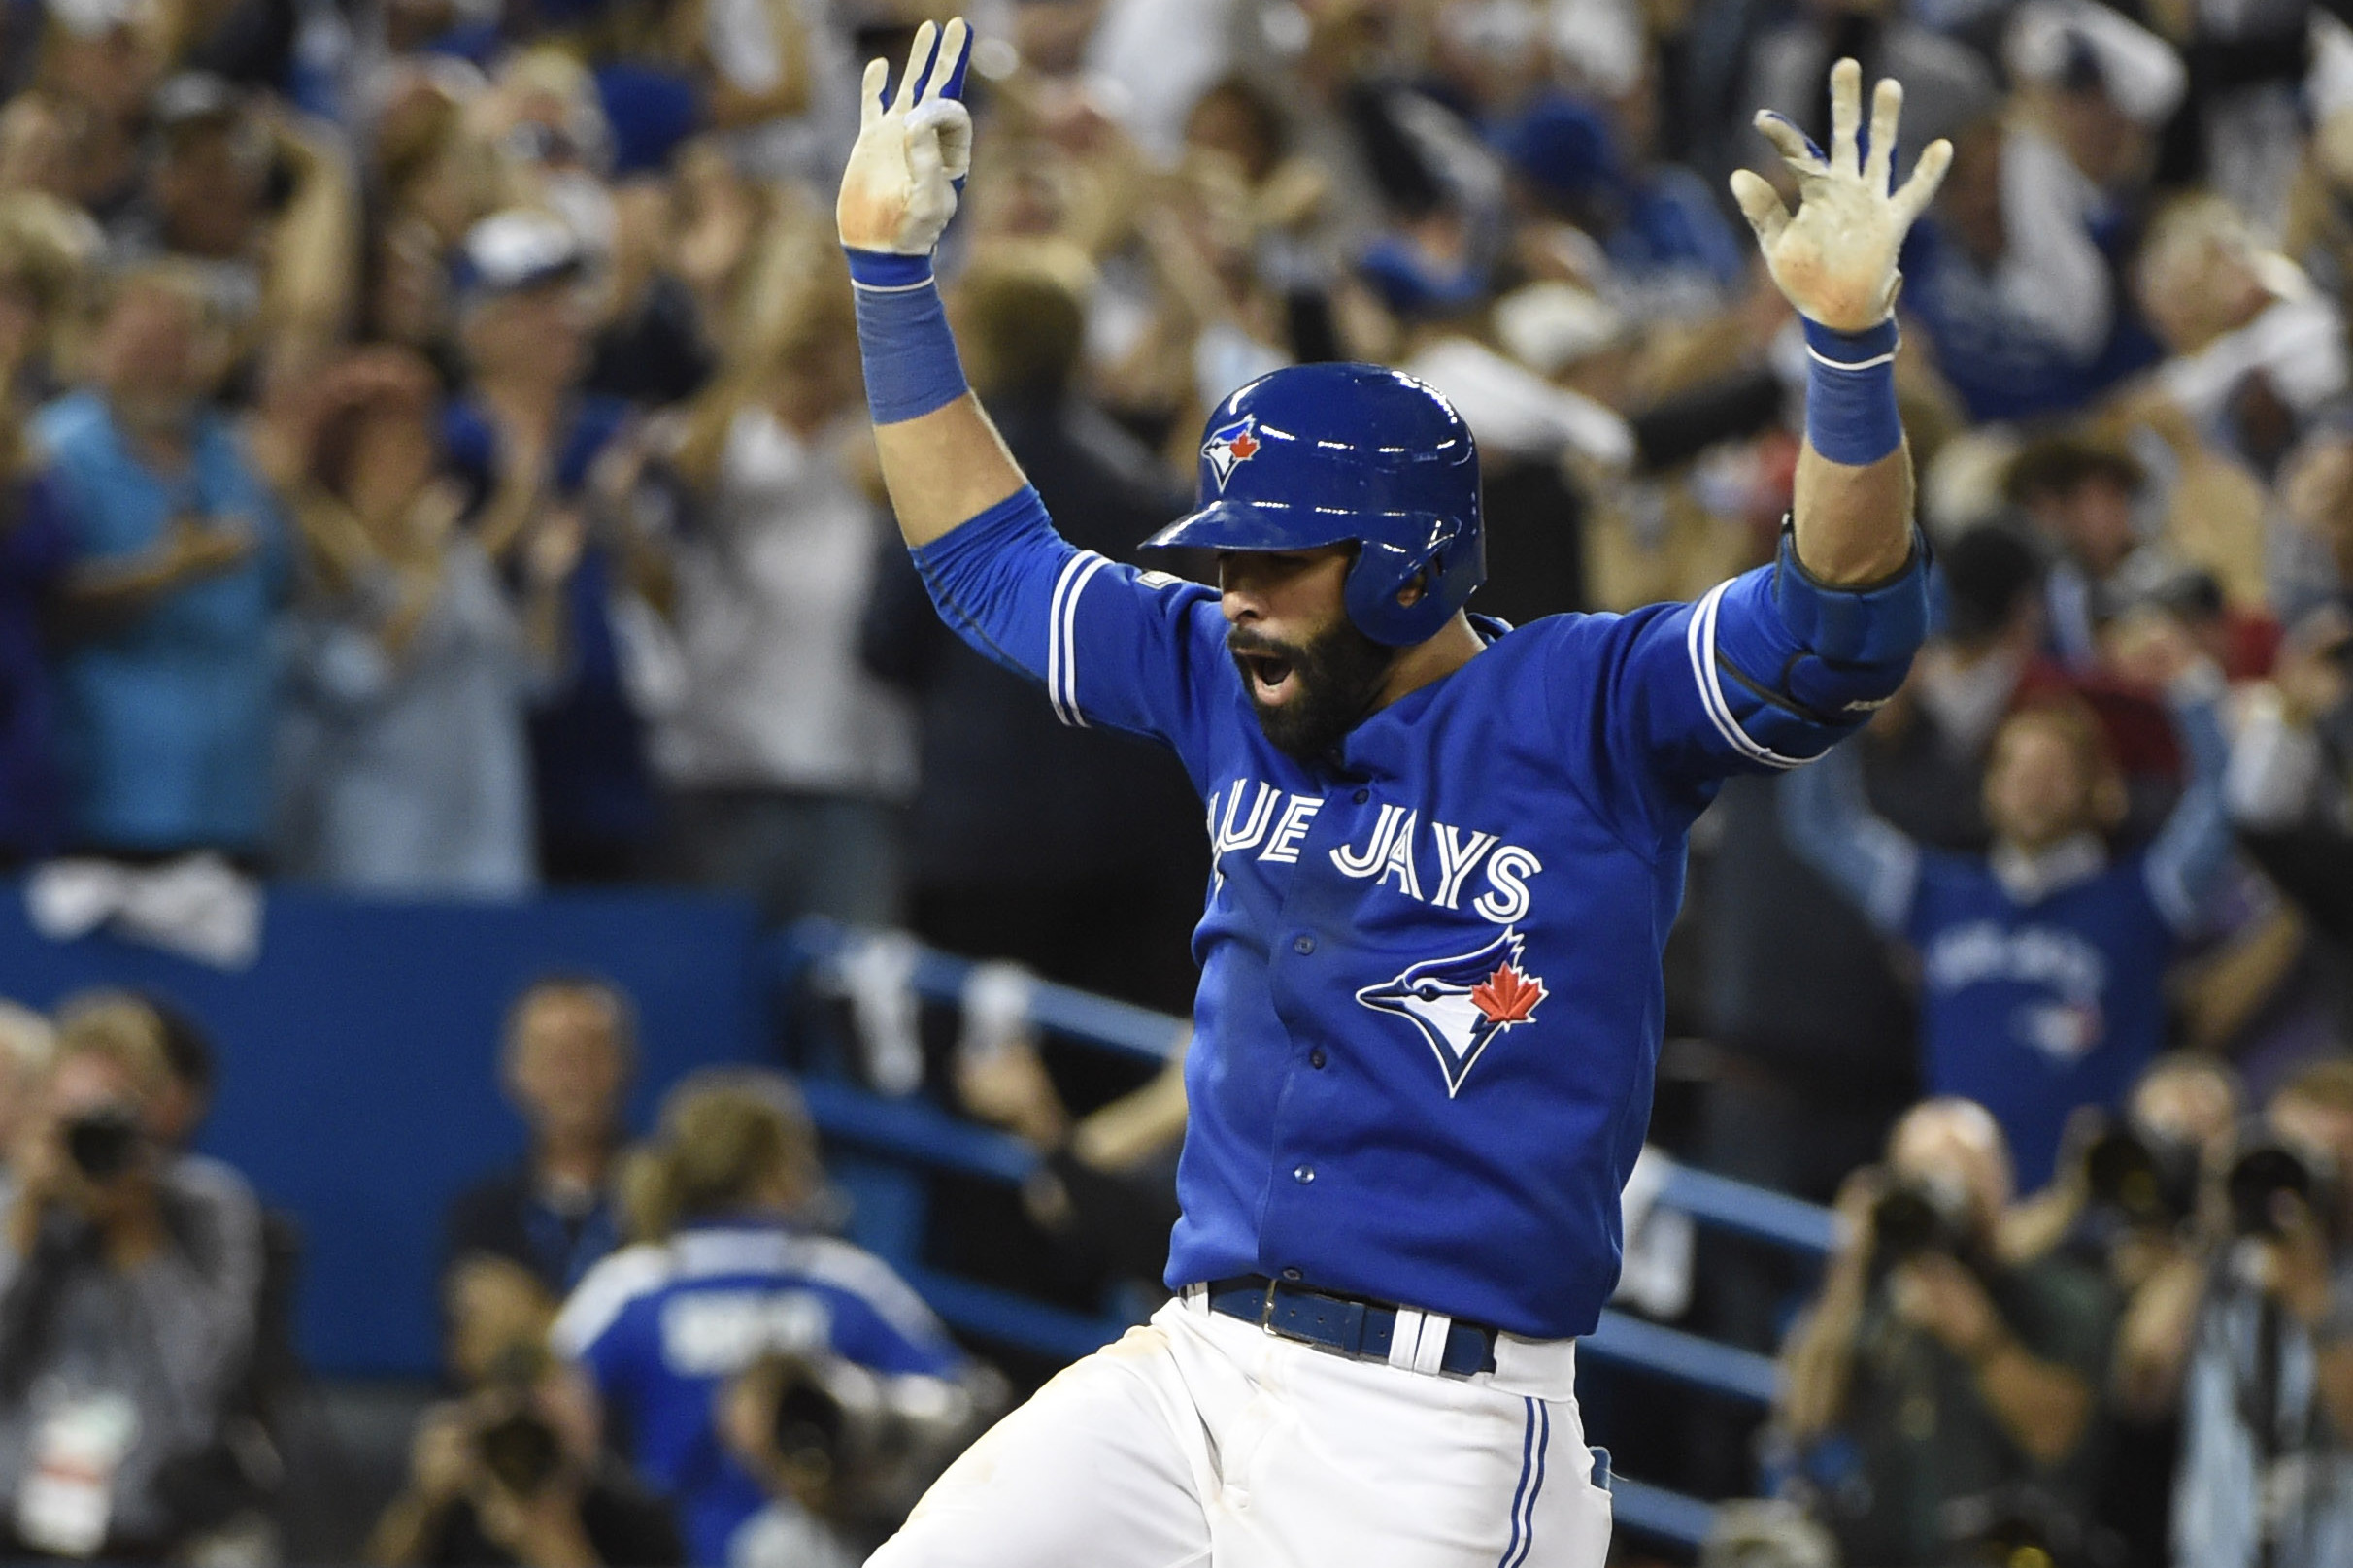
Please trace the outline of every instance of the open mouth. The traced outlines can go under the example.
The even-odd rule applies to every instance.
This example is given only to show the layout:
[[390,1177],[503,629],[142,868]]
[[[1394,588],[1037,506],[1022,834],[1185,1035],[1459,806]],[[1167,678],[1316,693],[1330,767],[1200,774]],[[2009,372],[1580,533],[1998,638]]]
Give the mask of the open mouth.
[[1294,667],[1289,658],[1279,653],[1257,651],[1235,651],[1233,654],[1255,701],[1261,706],[1280,706],[1289,699],[1296,684]]

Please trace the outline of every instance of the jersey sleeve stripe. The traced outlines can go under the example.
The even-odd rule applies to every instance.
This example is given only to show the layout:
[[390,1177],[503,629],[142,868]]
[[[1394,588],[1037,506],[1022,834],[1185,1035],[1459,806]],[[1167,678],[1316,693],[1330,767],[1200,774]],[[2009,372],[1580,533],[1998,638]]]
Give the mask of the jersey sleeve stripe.
[[1076,700],[1075,620],[1080,595],[1092,577],[1109,563],[1105,556],[1084,551],[1072,559],[1058,582],[1050,653],[1050,689],[1058,717],[1067,726],[1090,727]]
[[1072,580],[1086,559],[1082,552],[1066,561],[1058,576],[1050,602],[1046,676],[1047,694],[1057,719],[1067,725],[1071,721],[1061,702],[1062,629],[1062,610]]
[[1716,624],[1722,599],[1732,584],[1729,581],[1710,590],[1695,607],[1687,629],[1687,649],[1703,709],[1719,733],[1740,755],[1765,766],[1786,771],[1803,765],[1805,759],[1781,755],[1752,739],[1738,724],[1724,694],[1717,666]]
[[634,1301],[662,1286],[670,1279],[672,1260],[664,1248],[641,1244],[623,1250],[595,1264],[575,1289],[550,1331],[550,1345],[562,1358],[578,1360],[601,1338],[621,1313]]

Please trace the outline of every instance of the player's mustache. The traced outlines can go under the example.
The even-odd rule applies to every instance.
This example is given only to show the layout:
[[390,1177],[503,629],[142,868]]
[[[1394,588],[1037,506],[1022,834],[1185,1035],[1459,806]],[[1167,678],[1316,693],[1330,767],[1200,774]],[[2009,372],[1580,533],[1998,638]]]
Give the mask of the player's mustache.
[[1306,651],[1302,648],[1237,625],[1230,629],[1225,643],[1230,654],[1261,654],[1278,657],[1296,663],[1300,661]]

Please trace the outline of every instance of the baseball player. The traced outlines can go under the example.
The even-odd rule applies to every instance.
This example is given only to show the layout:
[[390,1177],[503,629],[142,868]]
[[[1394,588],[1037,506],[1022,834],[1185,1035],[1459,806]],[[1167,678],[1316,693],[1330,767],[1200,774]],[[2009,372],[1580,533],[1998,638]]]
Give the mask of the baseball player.
[[1833,137],[1826,154],[1778,118],[1760,123],[1798,180],[1798,213],[1745,170],[1733,186],[1811,347],[1808,435],[1777,560],[1686,604],[1507,625],[1463,611],[1484,573],[1473,435],[1442,396],[1407,376],[1366,365],[1302,365],[1250,383],[1211,412],[1200,454],[1199,508],[1153,541],[1216,551],[1217,589],[1121,565],[1065,544],[966,388],[930,266],[970,160],[971,121],[959,101],[968,31],[924,27],[895,95],[876,60],[839,200],[881,460],[902,530],[942,617],[981,651],[1038,681],[1062,720],[1139,733],[1175,750],[1207,806],[1215,863],[1193,951],[1201,967],[1167,1305],[1144,1327],[1066,1370],[964,1454],[872,1562],[885,1568],[1270,1568],[1322,1563],[1426,1568],[1598,1568],[1611,1531],[1573,1399],[1574,1340],[1594,1327],[1620,1268],[1620,1192],[1645,1134],[1663,1016],[1661,952],[1681,897],[1687,830],[1728,773],[1797,767],[1855,729],[1899,684],[1924,631],[1926,550],[1911,524],[1911,474],[1892,387],[1898,248],[1950,161],[1940,141],[1891,194],[1900,88],[1881,82],[1862,153],[1860,71],[1850,59],[1832,71]]

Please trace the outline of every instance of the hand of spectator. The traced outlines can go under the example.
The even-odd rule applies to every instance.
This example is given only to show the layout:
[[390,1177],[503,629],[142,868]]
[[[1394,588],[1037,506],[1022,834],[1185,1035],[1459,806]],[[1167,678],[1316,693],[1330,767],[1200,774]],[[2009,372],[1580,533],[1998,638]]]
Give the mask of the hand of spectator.
[[533,585],[548,588],[565,582],[578,567],[587,544],[586,518],[578,506],[548,507],[536,519],[525,540],[524,567]]
[[1899,1318],[1930,1334],[1961,1357],[1974,1361],[1982,1356],[2005,1329],[1976,1277],[1955,1258],[1933,1252],[1914,1259],[1896,1270],[1891,1277],[1891,1304]]
[[1792,121],[1766,111],[1756,117],[1757,129],[1775,147],[1798,183],[1800,205],[1794,218],[1765,178],[1744,168],[1731,175],[1731,190],[1756,232],[1775,283],[1794,307],[1809,318],[1836,331],[1861,332],[1888,318],[1900,282],[1897,259],[1905,234],[1934,194],[1952,158],[1951,145],[1940,138],[1924,150],[1904,186],[1889,192],[1891,161],[1897,142],[1903,90],[1894,79],[1881,80],[1875,92],[1867,156],[1860,151],[1861,68],[1852,58],[1839,60],[1831,73],[1832,142],[1826,157]]
[[74,1176],[53,1120],[47,1119],[21,1128],[7,1152],[10,1172],[16,1188],[14,1207],[6,1218],[10,1246],[21,1255],[29,1253],[40,1231],[46,1210],[64,1196]]
[[959,183],[969,171],[972,138],[970,115],[958,100],[972,35],[961,18],[955,18],[942,31],[927,21],[918,30],[896,99],[886,103],[887,61],[870,61],[861,87],[862,128],[846,166],[837,205],[837,224],[842,245],[853,250],[928,256],[957,210]]
[[578,1487],[567,1476],[558,1475],[530,1496],[520,1496],[487,1476],[479,1479],[471,1493],[477,1520],[488,1540],[528,1568],[589,1568],[600,1561],[588,1538],[580,1517]]
[[959,1098],[967,1112],[978,1118],[1006,1129],[1044,1151],[1060,1149],[1069,1131],[1069,1116],[1033,1046],[1025,1041],[1011,1041],[993,1050],[958,1051],[954,1078]]
[[2117,674],[2161,694],[2211,663],[2187,626],[2175,616],[2164,610],[2143,607],[2122,617],[2104,639],[2108,662]]
[[2301,1322],[2310,1328],[2328,1316],[2332,1302],[2332,1273],[2329,1241],[2325,1228],[2308,1207],[2292,1193],[2275,1194],[2272,1211],[2279,1234],[2264,1245],[2262,1270],[2265,1288]]
[[2289,724],[2305,727],[2353,697],[2353,669],[2348,668],[2348,658],[2353,655],[2353,618],[2341,605],[2330,604],[2306,616],[2288,631],[2279,648],[2272,675]]
[[476,1466],[473,1443],[476,1421],[464,1404],[448,1404],[428,1412],[420,1419],[412,1445],[410,1488],[419,1499],[433,1507],[444,1506],[464,1494],[472,1485]]
[[1857,1168],[1842,1183],[1833,1201],[1833,1210],[1839,1221],[1838,1257],[1867,1263],[1872,1244],[1874,1208],[1890,1189],[1886,1169],[1875,1164]]
[[217,576],[235,570],[253,552],[258,541],[252,526],[243,518],[228,517],[215,519],[185,513],[174,518],[162,546],[164,576],[174,584]]

